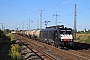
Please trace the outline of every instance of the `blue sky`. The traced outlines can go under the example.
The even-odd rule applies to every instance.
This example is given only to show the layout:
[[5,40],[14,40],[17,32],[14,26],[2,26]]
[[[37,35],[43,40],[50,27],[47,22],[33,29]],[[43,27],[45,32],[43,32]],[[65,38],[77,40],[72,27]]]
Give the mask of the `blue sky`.
[[[46,20],[52,21],[48,23],[48,27],[49,26],[55,25],[56,20],[55,17],[56,19],[55,15],[53,18],[53,14],[56,14],[56,12],[56,10],[58,15],[61,15],[57,17],[57,22],[62,22],[57,24],[59,25],[62,24],[66,26],[67,27],[75,28],[74,27],[74,4],[77,4],[76,10],[77,12],[76,21],[77,19],[77,30],[81,30],[85,29],[83,28],[90,29],[90,25],[89,27],[90,23],[90,0],[0,0],[0,23],[4,23],[2,24],[4,24],[5,28],[14,29],[20,27],[20,29],[23,29],[23,22],[24,24],[24,29],[27,29],[27,25],[29,24],[29,19],[34,22],[31,22],[30,27],[32,29],[36,29],[37,27],[38,22],[40,27],[40,11],[38,10],[45,10],[42,13],[42,22],[44,22]],[[42,28],[45,28],[45,23],[42,23]],[[0,30],[2,26],[1,25],[1,24],[0,25]]]

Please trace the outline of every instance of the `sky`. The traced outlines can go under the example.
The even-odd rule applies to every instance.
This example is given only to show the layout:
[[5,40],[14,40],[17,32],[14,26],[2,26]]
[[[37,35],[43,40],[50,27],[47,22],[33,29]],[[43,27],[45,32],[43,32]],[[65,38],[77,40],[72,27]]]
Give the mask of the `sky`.
[[[0,25],[0,29],[2,29],[2,25],[1,23],[3,23],[4,28],[7,29],[15,29],[17,28],[22,29],[26,30],[24,29],[29,29],[29,19],[30,21],[30,29],[35,29],[40,28],[40,10],[44,10],[42,12],[42,28],[45,28],[45,24],[44,21],[51,21],[49,22],[48,22],[47,26],[51,26],[56,25],[56,16],[52,16],[55,15],[57,12],[58,17],[57,15],[57,25],[63,25],[67,27],[69,27],[73,29],[74,27],[74,6],[76,3],[76,27],[78,31],[80,30],[84,30],[86,28],[87,30],[90,29],[90,0],[0,0]],[[32,21],[34,22],[31,22]]]

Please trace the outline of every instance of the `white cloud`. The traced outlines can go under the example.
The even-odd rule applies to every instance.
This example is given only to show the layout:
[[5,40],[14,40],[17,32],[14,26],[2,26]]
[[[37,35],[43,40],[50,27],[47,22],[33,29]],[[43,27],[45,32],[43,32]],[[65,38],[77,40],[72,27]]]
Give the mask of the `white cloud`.
[[67,0],[66,2],[62,2],[62,4],[66,4],[70,2],[72,0]]
[[68,3],[70,2],[61,2],[64,4]]

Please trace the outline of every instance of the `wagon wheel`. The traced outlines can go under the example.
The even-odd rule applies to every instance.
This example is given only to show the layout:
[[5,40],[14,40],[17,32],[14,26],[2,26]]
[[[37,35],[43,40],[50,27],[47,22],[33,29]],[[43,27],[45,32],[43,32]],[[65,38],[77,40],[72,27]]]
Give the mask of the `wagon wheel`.
[[54,42],[50,45],[55,46],[55,43]]

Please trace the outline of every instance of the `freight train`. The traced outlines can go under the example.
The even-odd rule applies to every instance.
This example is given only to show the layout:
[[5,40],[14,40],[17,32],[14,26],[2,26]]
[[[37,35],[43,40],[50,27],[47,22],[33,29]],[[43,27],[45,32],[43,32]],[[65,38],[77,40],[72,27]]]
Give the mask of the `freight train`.
[[56,26],[52,26],[44,28],[46,29],[38,30],[40,29],[36,30],[24,31],[18,31],[17,33],[21,35],[27,36],[31,39],[34,39],[42,42],[46,42],[45,43],[53,45],[57,47],[62,46],[60,47],[69,46],[74,46],[74,38],[72,28],[63,27],[65,26],[63,25],[58,25]]

